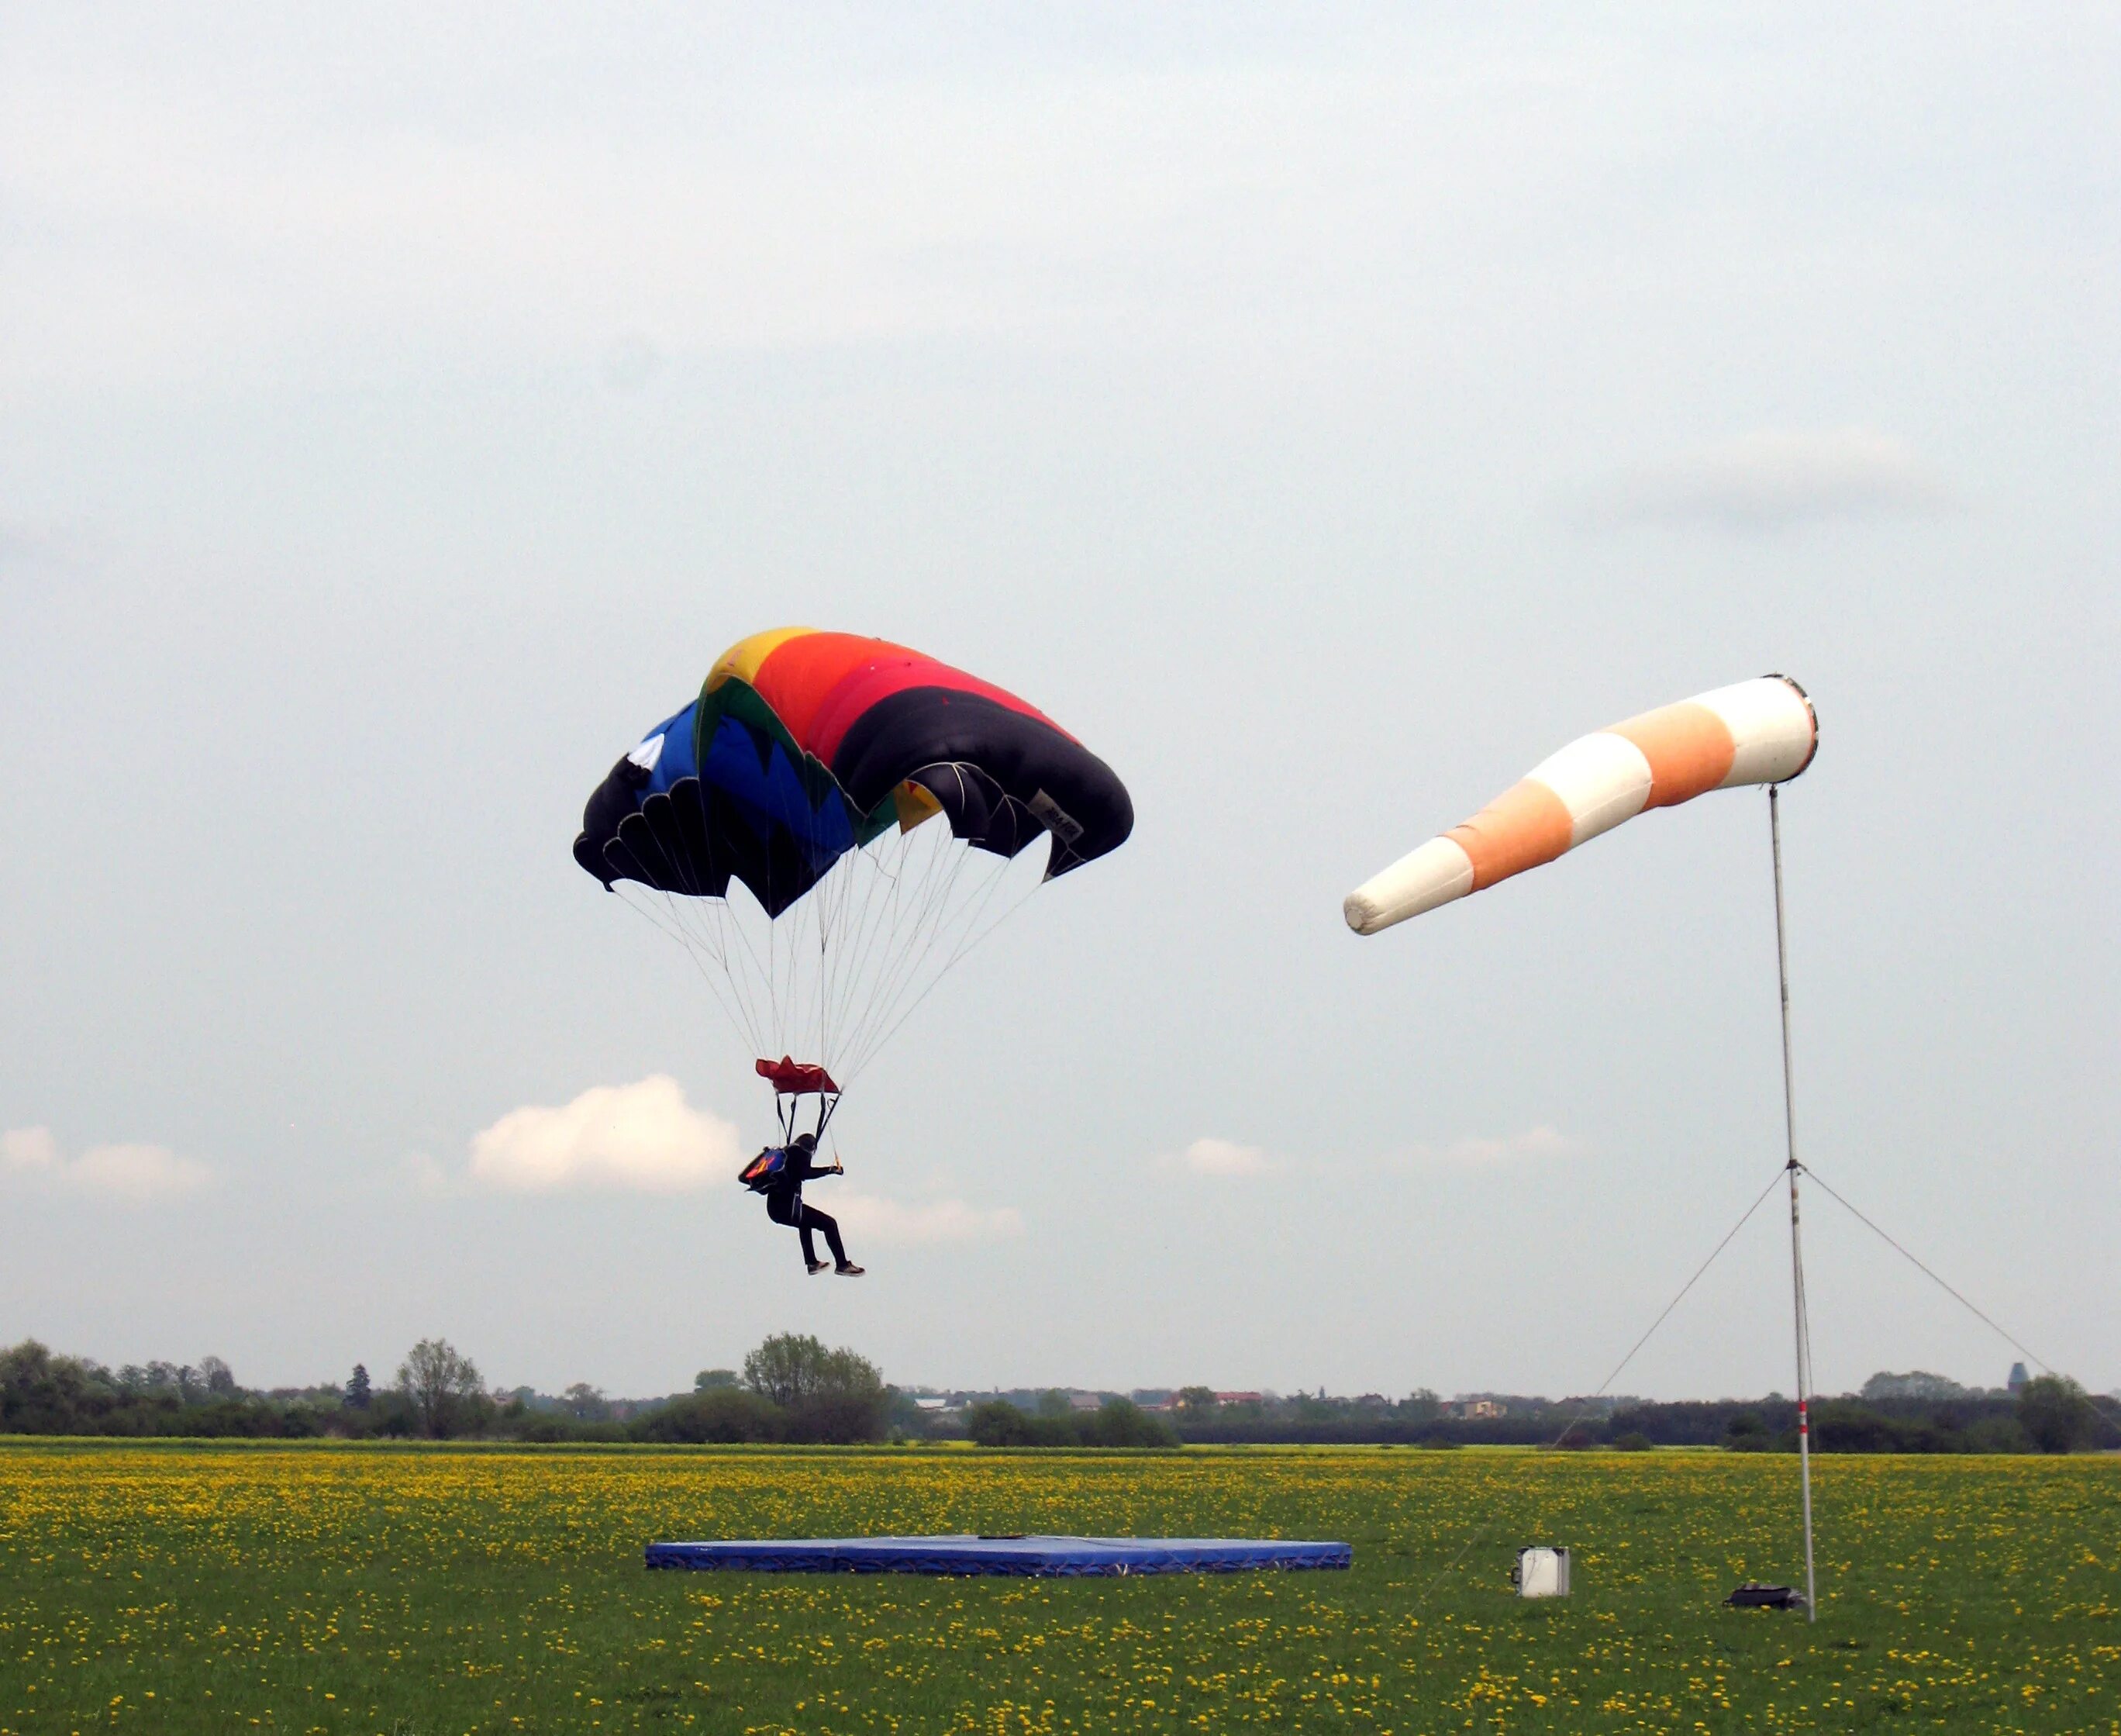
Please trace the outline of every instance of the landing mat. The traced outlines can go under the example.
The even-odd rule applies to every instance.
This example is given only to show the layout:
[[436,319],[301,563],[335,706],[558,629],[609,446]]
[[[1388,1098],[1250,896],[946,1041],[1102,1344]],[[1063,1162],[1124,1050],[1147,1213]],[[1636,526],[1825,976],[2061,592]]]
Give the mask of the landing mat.
[[1352,1547],[1345,1542],[1270,1540],[945,1535],[840,1539],[799,1539],[649,1543],[645,1552],[647,1568],[785,1572],[879,1572],[1053,1577],[1350,1568]]

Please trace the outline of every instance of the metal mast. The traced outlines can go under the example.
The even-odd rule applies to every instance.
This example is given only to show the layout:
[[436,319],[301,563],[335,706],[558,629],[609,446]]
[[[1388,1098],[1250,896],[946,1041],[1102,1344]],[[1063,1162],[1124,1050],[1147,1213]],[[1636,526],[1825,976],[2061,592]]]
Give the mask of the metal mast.
[[1812,1506],[1809,1463],[1809,1399],[1812,1388],[1807,1309],[1802,1255],[1798,1189],[1799,1164],[1794,1135],[1794,1101],[1778,786],[1769,786],[1779,989],[1795,1332],[1797,1423],[1802,1509],[1807,1622],[1816,1621]]

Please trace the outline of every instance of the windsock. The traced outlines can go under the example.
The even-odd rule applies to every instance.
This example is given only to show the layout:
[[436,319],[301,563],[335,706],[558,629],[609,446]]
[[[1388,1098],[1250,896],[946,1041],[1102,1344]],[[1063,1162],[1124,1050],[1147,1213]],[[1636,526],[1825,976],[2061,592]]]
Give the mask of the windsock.
[[1372,878],[1344,900],[1345,919],[1358,934],[1370,935],[1547,861],[1645,810],[1677,805],[1711,790],[1782,782],[1802,772],[1816,751],[1817,720],[1805,689],[1786,676],[1769,675],[1713,690],[1645,713],[1571,742],[1469,820],[1432,840]]

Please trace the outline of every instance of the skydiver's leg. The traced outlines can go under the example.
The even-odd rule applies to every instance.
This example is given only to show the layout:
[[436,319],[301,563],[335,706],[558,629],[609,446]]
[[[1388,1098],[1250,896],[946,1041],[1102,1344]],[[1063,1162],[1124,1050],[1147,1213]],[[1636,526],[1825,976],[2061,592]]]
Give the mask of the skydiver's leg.
[[768,1218],[775,1223],[798,1229],[802,1251],[806,1266],[813,1272],[821,1269],[823,1263],[816,1260],[811,1227],[805,1220],[806,1211],[795,1202],[769,1196],[767,1205]]
[[849,1263],[835,1218],[805,1204],[803,1211],[803,1234],[807,1254],[811,1246],[810,1234],[813,1227],[823,1232],[837,1265],[844,1266]]

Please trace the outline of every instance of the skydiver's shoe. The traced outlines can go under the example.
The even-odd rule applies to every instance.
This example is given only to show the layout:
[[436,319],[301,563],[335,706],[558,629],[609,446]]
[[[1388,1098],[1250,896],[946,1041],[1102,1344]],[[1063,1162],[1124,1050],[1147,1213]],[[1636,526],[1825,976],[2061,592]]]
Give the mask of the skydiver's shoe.
[[866,1268],[851,1262],[841,1262],[835,1267],[836,1275],[850,1277],[863,1276]]
[[810,1274],[814,1276],[826,1270],[828,1262],[820,1260],[808,1260],[806,1263]]

